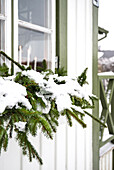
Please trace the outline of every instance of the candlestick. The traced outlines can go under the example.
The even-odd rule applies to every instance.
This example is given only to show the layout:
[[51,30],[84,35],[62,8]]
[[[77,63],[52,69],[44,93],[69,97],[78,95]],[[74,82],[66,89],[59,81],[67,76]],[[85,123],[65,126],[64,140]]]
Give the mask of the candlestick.
[[34,57],[34,70],[36,70],[37,64],[37,57]]

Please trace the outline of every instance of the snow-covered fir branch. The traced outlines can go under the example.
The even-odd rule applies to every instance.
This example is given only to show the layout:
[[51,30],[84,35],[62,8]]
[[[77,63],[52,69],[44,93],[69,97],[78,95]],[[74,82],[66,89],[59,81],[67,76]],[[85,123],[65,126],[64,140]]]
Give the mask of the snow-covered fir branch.
[[[46,106],[46,107],[42,112],[47,113],[49,113],[50,103],[51,105],[50,101],[53,100],[56,102],[58,111],[61,112],[65,109],[73,110],[71,109],[74,108],[74,104],[72,101],[71,96],[75,96],[77,98],[84,99],[91,103],[90,96],[94,97],[92,96],[94,95],[84,92],[83,87],[81,87],[77,81],[77,79],[71,78],[67,76],[58,76],[57,74],[49,75],[48,76],[46,80],[46,74],[37,72],[33,70],[27,70],[29,71],[24,71],[22,72],[22,76],[27,76],[29,79],[34,80],[34,81],[40,89],[39,92],[36,92],[36,95],[41,98],[44,102]],[[27,95],[26,87],[21,85],[21,84],[15,82],[15,77],[17,76],[12,76],[14,77],[9,77],[9,81],[7,76],[7,78],[4,78],[0,77],[0,113],[5,112],[3,111],[7,108],[11,108],[10,109],[14,107],[17,108],[19,107],[20,109],[20,105],[17,105],[20,103],[28,109],[30,110],[32,108],[31,104],[26,97]],[[79,106],[75,107],[76,110],[83,113],[83,110]],[[39,110],[41,111],[41,109],[40,105],[38,105],[37,110]]]
[[[8,68],[4,65],[0,67],[0,128],[0,153],[2,149],[5,151],[7,150],[8,144],[9,139],[13,137],[13,132],[16,131],[16,138],[19,144],[22,149],[24,155],[29,155],[29,160],[32,161],[32,158],[36,158],[42,165],[42,160],[32,144],[31,143],[28,138],[28,135],[36,136],[39,129],[45,136],[52,139],[53,137],[53,132],[56,132],[59,121],[58,121],[60,116],[65,116],[69,125],[72,126],[72,117],[81,125],[85,128],[86,124],[83,118],[86,114],[94,119],[103,125],[105,125],[87,111],[88,108],[91,109],[94,107],[94,100],[96,100],[96,96],[85,92],[83,86],[84,83],[86,83],[86,73],[87,69],[85,69],[83,73],[77,78],[72,78],[68,76],[59,76],[51,72],[42,72],[40,73],[29,69],[31,68],[24,68],[24,66],[20,66],[17,62],[14,62],[22,71],[16,73],[16,75],[10,76],[8,74]],[[12,61],[13,63],[13,59],[9,59]],[[5,54],[6,58],[8,56]]]

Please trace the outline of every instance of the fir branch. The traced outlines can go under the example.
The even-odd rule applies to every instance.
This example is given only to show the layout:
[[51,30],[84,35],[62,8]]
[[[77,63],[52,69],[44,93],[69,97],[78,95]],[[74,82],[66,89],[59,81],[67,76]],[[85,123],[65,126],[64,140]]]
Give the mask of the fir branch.
[[37,103],[41,105],[42,108],[46,108],[46,105],[41,97],[37,97]]
[[[86,113],[87,114],[100,123],[96,118],[88,113],[89,112],[82,113],[72,108],[71,107],[72,111],[68,109],[65,109],[62,114],[58,112],[57,105],[51,96],[52,94],[48,94],[49,92],[44,87],[40,87],[35,81],[24,75],[23,76],[21,72],[18,72],[16,76],[14,81],[20,84],[25,87],[27,92],[27,96],[26,97],[32,106],[32,110],[27,110],[26,105],[25,107],[22,103],[18,103],[19,109],[15,105],[14,107],[10,109],[6,108],[4,112],[1,114],[0,119],[0,153],[2,148],[6,151],[6,149],[8,145],[8,134],[10,138],[11,136],[12,138],[13,129],[16,131],[17,135],[16,139],[19,143],[19,144],[22,149],[24,154],[29,156],[29,160],[32,161],[33,158],[37,158],[37,159],[42,165],[42,161],[40,157],[37,152],[28,139],[28,134],[32,134],[30,135],[35,136],[37,135],[38,128],[41,128],[41,130],[45,136],[52,139],[53,138],[52,133],[52,132],[56,132],[56,127],[59,125],[58,120],[61,114],[62,115],[66,116],[67,121],[70,126],[72,126],[72,117],[80,123],[85,129],[86,125],[83,121],[83,117]],[[83,98],[79,98],[75,96],[70,96],[71,98],[72,105],[78,106],[83,109],[88,108],[93,108],[94,106],[94,97],[90,97],[92,104],[88,101]],[[49,113],[45,114],[39,111],[38,110],[38,105],[39,105],[43,108],[47,107],[46,106],[45,101],[44,103],[43,98],[38,96],[37,93],[42,94],[42,91],[45,98],[45,99],[50,101],[51,105],[51,109],[50,109]],[[86,81],[86,75],[87,67],[82,74],[78,78],[78,82],[82,87],[84,83],[88,83]],[[16,62],[8,56],[3,52],[1,50],[0,54],[5,56],[8,59],[18,66],[22,71],[25,70],[30,69],[28,68],[26,69],[18,63]],[[18,126],[15,123],[18,123],[19,121],[27,123],[23,126],[25,127],[23,131],[20,130],[20,126],[18,130]],[[53,77],[53,82],[60,85],[66,83],[66,81],[64,80],[60,81],[55,78],[55,80]],[[48,70],[48,71],[43,78],[48,81],[49,77],[49,74],[53,74],[52,72]],[[43,66],[44,72],[45,70],[46,72],[47,68],[45,61],[44,60]],[[59,75],[64,73],[64,69],[60,69]],[[7,71],[6,67],[3,71],[3,72]],[[47,95],[50,95],[50,97],[47,98]]]
[[87,67],[81,74],[82,75],[78,76],[77,80],[81,87],[82,86],[85,84],[88,84],[87,80],[86,82],[87,76],[86,74],[88,69]]
[[7,130],[1,126],[0,127],[0,154],[1,152],[2,146],[5,152],[7,150],[8,142],[8,137]]
[[20,116],[21,118],[23,115],[24,121],[28,122],[27,123],[27,127],[30,131],[30,133],[34,136],[36,135],[37,127],[41,128],[42,127],[41,131],[42,129],[42,132],[47,136],[45,137],[50,137],[51,139],[53,138],[52,135],[52,131],[50,125],[46,120],[46,119],[43,118],[40,112],[32,110],[30,111],[23,108],[22,109],[18,109],[16,110]]
[[55,132],[57,131],[56,126],[58,126],[58,121],[53,118],[49,117],[49,115],[47,114],[43,114],[43,115],[50,125],[54,133]]
[[96,121],[102,125],[106,128],[107,126],[97,118],[86,111],[84,111],[86,114]]
[[45,58],[42,62],[42,66],[40,67],[41,66],[37,67],[37,69],[39,72],[44,71],[48,70],[47,69],[47,64]]
[[58,109],[52,108],[51,107],[49,114],[51,118],[58,119],[60,115],[58,111],[56,110]]
[[17,134],[16,140],[18,141],[20,146],[22,149],[24,155],[28,155],[29,156],[29,160],[31,163],[32,159],[32,158],[36,158],[42,166],[43,163],[42,160],[37,152],[33,146],[28,139],[28,138],[25,132],[22,132],[18,131]]
[[[26,117],[21,111],[21,109],[15,109],[15,111],[13,115],[12,114],[12,118],[15,124],[15,122],[18,122],[20,121],[25,122],[26,121]],[[23,110],[25,110],[24,107]]]
[[80,112],[79,111],[74,109],[74,108],[71,107],[72,111],[76,114],[77,114],[78,117],[79,113],[82,119],[85,115],[84,113]]
[[10,130],[9,134],[10,138],[12,138],[13,128],[13,124],[10,125]]
[[4,62],[2,66],[0,66],[0,76],[5,77],[9,76],[11,74],[8,73],[9,69]]
[[72,121],[71,116],[68,112],[67,110],[64,110],[67,120],[67,121],[70,127],[71,126],[72,128]]
[[84,109],[88,109],[86,108],[90,109],[88,108],[93,109],[94,107],[93,101],[91,105],[90,102],[83,98],[82,99],[82,104],[81,108]]
[[74,96],[70,96],[72,101],[72,104],[76,106],[78,106],[83,109],[88,109],[86,108],[90,109],[88,108],[93,109],[94,107],[94,100],[96,100],[98,99],[90,96],[89,97],[92,102],[92,105],[89,100],[88,102],[84,97],[82,98],[81,98]]
[[16,109],[16,113],[17,111],[19,115],[20,114],[23,119],[23,121],[27,121],[25,120],[30,118],[31,120],[31,117],[39,115],[41,115],[41,112],[33,110],[27,110],[26,108],[22,108],[20,109]]
[[28,96],[28,99],[32,106],[33,111],[34,110],[37,110],[37,104],[34,98],[32,97],[29,98]]
[[4,132],[3,145],[4,151],[8,150],[7,149],[8,143],[8,136],[7,131]]
[[75,105],[81,107],[82,107],[83,102],[82,98],[77,97],[75,96],[71,96],[71,98],[73,105]]
[[95,101],[98,101],[98,98],[95,96],[89,96],[89,97],[92,102],[93,109],[95,105],[95,103],[94,105]]
[[4,56],[9,60],[11,61],[16,65],[23,71],[26,70],[24,66],[22,66],[17,62],[15,61],[6,54],[5,52],[1,51],[0,50],[0,54]]
[[11,113],[12,112],[10,112],[6,109],[2,114],[0,117],[0,126],[4,126],[4,122],[6,122],[10,119]]
[[64,68],[64,67],[60,68],[55,68],[55,74],[58,74],[58,76],[66,76],[67,74],[67,72]]
[[[33,118],[30,119],[29,124],[30,126],[32,123],[36,125],[33,125],[33,127],[38,124],[39,127],[42,127],[42,129],[41,129],[45,136],[46,134],[46,137],[51,137],[49,138],[53,139],[52,132],[52,130],[49,123],[46,121],[47,120],[42,117],[38,115],[37,116],[32,119]],[[32,126],[31,125],[31,127],[32,127]]]
[[13,128],[13,122],[10,116],[10,119],[6,127],[6,131],[8,131],[9,128],[9,137],[12,138]]
[[79,124],[81,124],[83,128],[86,128],[88,126],[80,119],[79,118],[76,114],[67,109],[66,110],[68,113],[69,114],[75,119],[77,120]]
[[55,100],[52,100],[51,103],[51,108],[49,114],[51,118],[53,118],[58,119],[60,115],[60,114],[57,109],[57,104],[56,106]]

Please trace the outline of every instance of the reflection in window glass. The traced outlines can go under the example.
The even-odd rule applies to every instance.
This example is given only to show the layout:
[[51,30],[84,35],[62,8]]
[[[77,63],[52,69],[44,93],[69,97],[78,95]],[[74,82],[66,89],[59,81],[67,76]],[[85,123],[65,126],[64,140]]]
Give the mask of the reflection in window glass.
[[29,22],[33,24],[39,25],[45,27],[49,28],[50,26],[49,20],[50,16],[50,12],[49,7],[50,0],[32,0],[34,1],[30,0],[19,0],[18,3],[18,15],[19,19],[24,21]]
[[1,14],[5,14],[5,0],[0,0],[0,12]]
[[[4,25],[4,21],[1,21],[0,19],[0,50],[3,50],[4,52],[5,48],[5,38]],[[0,63],[1,65],[4,61],[4,58],[1,58],[0,56]]]
[[49,69],[51,66],[51,58],[48,57],[51,56],[49,49],[50,36],[47,34],[39,32],[24,28],[20,27],[19,28],[19,50],[18,48],[19,54],[19,63],[21,63],[27,65],[32,65],[32,68],[36,69],[36,66],[41,66],[42,64],[43,59],[45,59],[47,62]]
[[0,19],[0,50],[4,50],[5,46],[5,39],[4,26],[4,21],[1,21]]

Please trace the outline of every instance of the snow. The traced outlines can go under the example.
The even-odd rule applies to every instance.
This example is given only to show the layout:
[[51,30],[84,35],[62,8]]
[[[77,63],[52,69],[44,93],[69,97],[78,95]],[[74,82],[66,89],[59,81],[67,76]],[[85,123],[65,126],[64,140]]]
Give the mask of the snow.
[[19,121],[19,122],[14,123],[17,129],[18,127],[19,131],[24,131],[25,129],[26,122]]
[[[48,94],[53,94],[50,97],[53,99],[55,99],[55,103],[56,101],[58,111],[61,112],[65,109],[70,109],[74,107],[74,105],[72,105],[72,100],[71,102],[70,95],[72,95],[81,98],[86,98],[84,99],[89,100],[89,96],[88,95],[78,83],[76,78],[71,78],[67,76],[60,76],[59,78],[57,74],[51,75],[48,76],[48,81],[45,79],[44,78],[46,74],[42,74],[33,70],[29,70],[27,71],[23,71],[22,74],[27,76],[32,79],[37,83],[39,84],[39,85],[42,89],[43,90],[36,94],[40,97],[42,97],[42,100],[46,103],[47,107],[44,109],[47,109],[42,111],[45,111],[47,113],[49,111],[50,107],[50,102],[48,101],[48,105],[47,106],[46,99],[47,101],[46,95],[46,93],[48,97]],[[56,85],[55,80],[61,81],[65,81],[65,84],[57,84]],[[40,108],[40,112],[43,108],[37,107]],[[80,109],[77,107],[75,107],[75,109]],[[45,93],[45,98],[44,98],[43,94],[44,95]],[[92,96],[91,93],[90,95]],[[81,109],[80,111],[82,111]]]
[[98,73],[98,76],[114,76],[114,72],[110,71],[108,72],[106,72]]
[[47,101],[47,104],[45,108],[43,108],[39,103],[37,107],[39,109],[37,110],[43,113],[48,114],[51,108],[51,105],[49,101]]
[[42,112],[46,114],[48,114],[51,108],[51,104],[50,101],[46,100],[44,96],[40,94],[36,93],[37,96],[41,98],[42,98],[42,99],[46,106],[45,108],[41,107],[41,105],[39,103],[38,105],[37,108],[38,106],[38,111]]
[[0,113],[4,112],[4,111],[7,107],[9,108],[13,108],[15,105],[17,109],[19,107],[18,104],[18,103],[22,103],[25,107],[26,106],[27,109],[31,109],[32,106],[31,105],[28,100],[28,99],[25,98],[26,94],[27,96],[26,88],[23,86],[19,84],[12,81],[6,80],[4,80],[1,76],[0,79]]
[[56,96],[56,100],[57,108],[59,112],[63,111],[65,109],[71,109],[72,104],[71,103],[70,96],[66,94],[67,95],[61,95],[63,94]]
[[98,50],[98,59],[102,57],[104,53],[103,52],[99,52]]
[[[83,110],[79,107],[73,105],[71,100],[70,96],[75,96],[79,98],[84,98],[90,102],[89,95],[92,96],[92,94],[85,93],[84,89],[78,83],[76,78],[72,78],[67,76],[63,77],[64,76],[58,77],[58,75],[56,74],[52,75],[48,75],[48,80],[45,79],[46,73],[44,74],[45,73],[42,74],[33,70],[27,70],[29,71],[24,71],[23,70],[22,75],[28,76],[31,80],[32,79],[40,86],[40,90],[36,95],[42,99],[46,106],[45,108],[41,107],[40,102],[38,105],[37,109],[42,112],[45,113],[49,113],[51,106],[50,99],[48,98],[54,99],[57,105],[57,108],[59,112],[61,112],[65,109],[73,110],[72,109],[72,108],[76,109],[78,111],[83,113]],[[19,107],[18,104],[18,103],[22,103],[26,108],[30,110],[32,107],[27,98],[26,97],[27,94],[26,89],[25,87],[19,84],[14,82],[14,77],[10,77],[6,79],[4,79],[0,77],[0,113],[2,113],[7,107],[9,108],[13,108],[15,105],[17,109]],[[60,81],[64,81],[66,83],[60,84],[58,84],[54,81],[56,80],[60,82]]]
[[112,151],[113,153],[114,145],[114,144],[110,142],[107,143],[103,146],[100,148],[100,154],[99,152],[100,156],[100,157],[105,158],[109,153],[110,155]]
[[44,78],[43,80],[44,76],[45,75],[40,74],[42,73],[37,72],[34,70],[29,70],[27,71],[23,71],[22,74],[29,77],[31,79],[32,79],[37,83],[42,86],[44,82]]

